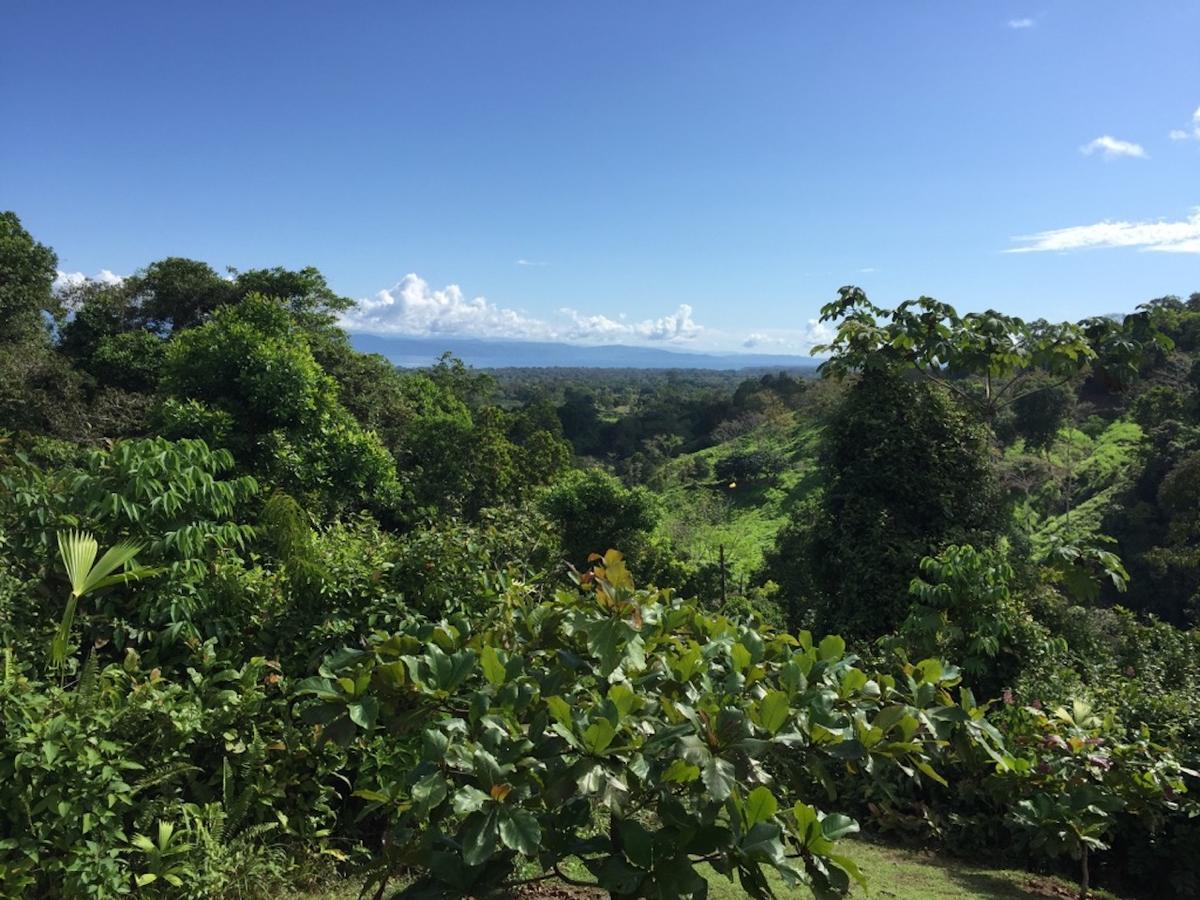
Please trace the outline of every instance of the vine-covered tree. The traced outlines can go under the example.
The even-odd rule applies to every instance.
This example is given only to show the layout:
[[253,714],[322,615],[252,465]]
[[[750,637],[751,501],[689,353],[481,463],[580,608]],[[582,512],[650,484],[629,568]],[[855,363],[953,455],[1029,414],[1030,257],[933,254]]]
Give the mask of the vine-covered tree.
[[870,368],[856,382],[826,427],[819,460],[826,485],[816,508],[802,506],[782,532],[768,560],[769,575],[780,585],[795,622],[810,616],[819,629],[871,639],[893,631],[904,618],[909,604],[908,585],[922,559],[954,543],[989,544],[1004,527],[1005,508],[989,459],[988,434],[941,387],[918,381],[898,370]]

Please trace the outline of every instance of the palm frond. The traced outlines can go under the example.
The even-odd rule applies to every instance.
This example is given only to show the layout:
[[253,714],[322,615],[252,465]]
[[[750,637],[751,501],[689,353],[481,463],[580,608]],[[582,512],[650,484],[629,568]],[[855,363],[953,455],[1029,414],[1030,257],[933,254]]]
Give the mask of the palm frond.
[[71,631],[79,599],[88,593],[117,584],[158,574],[161,570],[133,565],[134,559],[142,546],[129,541],[123,541],[109,548],[97,562],[98,543],[92,534],[76,530],[57,534],[60,554],[71,585],[71,593],[67,601],[58,631],[51,644],[51,659],[54,664],[60,665],[66,660]]
[[59,532],[57,536],[60,553],[70,581],[73,594],[77,597],[85,593],[87,578],[98,551],[98,543],[92,535],[73,530],[68,532]]

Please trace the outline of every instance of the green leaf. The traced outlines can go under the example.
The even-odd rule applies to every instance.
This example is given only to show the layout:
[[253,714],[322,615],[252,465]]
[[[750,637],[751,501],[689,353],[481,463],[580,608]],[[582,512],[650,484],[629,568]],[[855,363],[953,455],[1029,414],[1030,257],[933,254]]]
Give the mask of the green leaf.
[[949,787],[948,781],[935,771],[929,763],[922,760],[916,762],[916,767],[924,774],[931,779],[945,787]]
[[760,702],[758,708],[759,723],[764,730],[773,735],[777,733],[786,722],[791,712],[788,694],[781,691],[774,690],[769,692]]
[[676,783],[686,783],[695,780],[700,777],[701,772],[699,767],[680,759],[675,759],[662,775],[663,780]]
[[611,686],[608,692],[608,698],[617,709],[620,718],[624,718],[630,714],[636,701],[636,694],[626,683],[618,683]]
[[347,710],[350,720],[360,727],[369,730],[374,726],[379,710],[378,700],[374,697],[368,696],[359,701],[347,704]]
[[485,812],[477,812],[470,815],[464,824],[462,833],[463,861],[470,866],[478,866],[486,862],[495,852],[497,840],[497,809],[493,806]]
[[748,668],[752,659],[750,651],[741,643],[735,643],[731,650],[731,658],[735,671],[741,672]]
[[727,799],[732,791],[734,784],[734,768],[731,763],[716,756],[710,756],[702,768],[702,780],[711,795],[711,799],[719,803]]
[[744,856],[753,860],[769,862],[773,864],[782,864],[785,858],[785,854],[779,827],[773,823],[759,822],[750,828],[739,848],[739,852]]
[[632,866],[623,859],[616,856],[610,856],[599,861],[591,862],[588,866],[596,877],[599,886],[615,896],[628,896],[635,895],[647,873]]
[[622,819],[617,827],[622,851],[628,860],[640,868],[649,869],[653,868],[654,846],[654,835],[639,822],[632,819]]
[[837,854],[830,854],[825,858],[849,874],[859,885],[865,889],[868,885],[867,880],[855,862],[848,856]]
[[434,772],[417,782],[412,789],[413,810],[414,814],[422,818],[427,817],[431,811],[441,804],[447,795],[447,784],[440,772]]
[[541,829],[535,817],[525,810],[504,808],[501,812],[499,826],[500,837],[504,845],[528,857],[536,857],[541,840]]
[[844,656],[846,645],[844,640],[839,635],[829,635],[822,639],[817,647],[819,659],[826,661],[832,661],[840,659]]
[[460,816],[464,816],[481,810],[490,799],[486,793],[473,786],[468,785],[461,788],[456,792],[452,801],[453,811]]
[[505,666],[495,648],[490,645],[483,648],[480,658],[484,676],[490,684],[497,687],[503,685],[506,679],[506,673]]
[[603,753],[611,744],[615,736],[615,730],[611,722],[606,719],[599,719],[589,725],[583,734],[583,743],[586,750],[590,753],[596,755]]
[[854,820],[846,815],[834,813],[826,816],[821,822],[822,833],[829,840],[836,840],[848,834],[859,832],[859,824]]
[[758,823],[771,819],[777,813],[778,803],[770,790],[764,786],[759,786],[750,792],[744,804],[743,813],[747,828],[751,827]]
[[546,698],[545,702],[551,714],[558,723],[568,729],[573,728],[573,720],[570,706],[561,696],[551,696]]

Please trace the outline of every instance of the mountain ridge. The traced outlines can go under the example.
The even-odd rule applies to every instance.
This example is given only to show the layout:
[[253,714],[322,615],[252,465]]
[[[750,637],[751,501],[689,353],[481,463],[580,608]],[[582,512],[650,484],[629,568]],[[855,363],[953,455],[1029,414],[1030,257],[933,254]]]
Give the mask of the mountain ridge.
[[581,345],[555,342],[447,337],[384,336],[359,333],[350,335],[353,346],[359,351],[383,355],[399,367],[410,368],[432,365],[442,353],[449,351],[469,365],[480,368],[613,368],[733,370],[759,368],[813,369],[820,361],[807,356],[779,354],[699,352],[617,344],[599,345]]

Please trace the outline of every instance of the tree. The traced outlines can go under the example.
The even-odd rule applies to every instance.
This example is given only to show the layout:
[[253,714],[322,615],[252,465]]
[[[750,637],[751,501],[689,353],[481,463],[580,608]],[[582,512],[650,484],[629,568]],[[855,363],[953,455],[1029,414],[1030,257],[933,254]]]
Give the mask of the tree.
[[324,276],[317,268],[311,266],[298,270],[288,270],[281,267],[248,270],[244,272],[233,270],[235,294],[240,299],[253,294],[277,298],[303,323],[312,327],[326,326],[333,323],[337,314],[348,310],[354,306],[354,301],[335,293],[329,286]]
[[563,404],[558,408],[558,414],[564,435],[579,455],[589,455],[596,451],[600,442],[601,422],[595,397],[592,392],[569,386],[565,391]]
[[792,607],[802,600],[820,629],[870,639],[893,631],[907,614],[909,582],[922,559],[955,542],[989,546],[1004,524],[1006,509],[990,464],[987,433],[937,385],[918,382],[892,370],[871,368],[859,378],[829,422],[823,438],[820,460],[825,486],[817,510],[801,507],[780,537],[766,569]]
[[19,218],[13,211],[0,212],[0,345],[16,343],[47,334],[46,318],[58,318],[62,311],[52,287],[57,273],[57,256],[51,249],[36,241],[22,226]]
[[[309,496],[331,509],[371,508],[394,513],[400,498],[394,463],[375,435],[363,430],[338,400],[336,384],[315,362],[302,330],[282,302],[252,294],[238,304],[219,307],[208,323],[179,333],[168,346],[162,389],[168,398],[159,415],[167,434],[220,439],[246,468],[294,494]],[[215,434],[210,428],[223,422]]]
[[774,481],[786,467],[787,460],[783,453],[773,447],[753,447],[734,451],[716,462],[714,469],[717,480],[730,485],[741,485],[768,484]]
[[569,470],[548,488],[539,500],[539,507],[560,529],[565,557],[573,565],[583,566],[590,555],[618,547],[627,548],[633,561],[658,522],[659,512],[654,496],[643,488],[627,488],[615,477],[600,469]]
[[[1031,323],[993,310],[960,316],[952,306],[924,296],[889,310],[873,305],[859,287],[841,287],[838,299],[822,307],[820,322],[838,322],[836,334],[828,344],[814,347],[812,352],[832,354],[819,368],[827,376],[841,377],[849,373],[884,369],[909,370],[950,392],[987,422],[992,422],[1000,408],[1047,386],[1030,383],[1031,377],[1046,372],[1063,384],[1082,371],[1097,355],[1083,326],[1039,320]],[[979,377],[982,390],[974,391],[961,378],[967,375]]]
[[1073,406],[1074,394],[1066,384],[1043,375],[1029,379],[1029,390],[1019,395],[1012,404],[1015,420],[1014,425],[1016,433],[1024,439],[1026,448],[1032,451],[1046,450],[1054,443]]
[[220,276],[210,265],[201,261],[177,257],[169,257],[151,264],[128,279],[124,287],[126,295],[137,312],[140,325],[161,334],[193,327],[203,322],[219,308],[236,300],[237,292],[234,283]]

